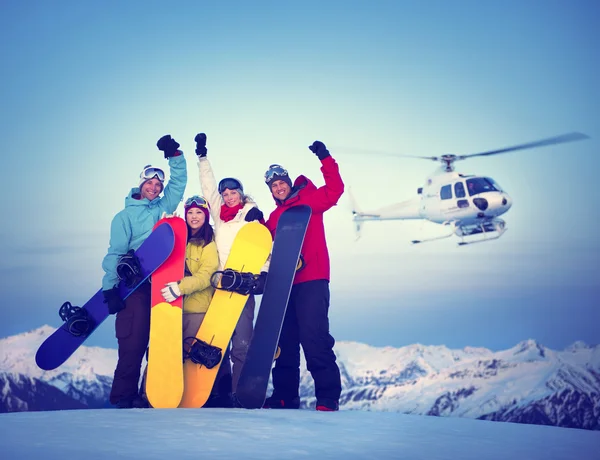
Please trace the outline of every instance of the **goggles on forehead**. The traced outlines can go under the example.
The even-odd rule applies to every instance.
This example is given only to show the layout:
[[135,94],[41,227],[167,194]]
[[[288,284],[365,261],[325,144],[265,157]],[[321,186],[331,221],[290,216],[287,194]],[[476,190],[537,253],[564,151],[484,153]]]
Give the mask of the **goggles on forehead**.
[[265,172],[264,179],[265,177],[265,182],[268,183],[272,180],[274,176],[288,176],[288,174],[287,170],[282,167],[283,166],[276,164],[274,164],[268,167],[270,168]]
[[224,178],[219,182],[218,189],[219,194],[222,194],[225,190],[226,189],[234,190],[238,189],[243,190],[243,186],[242,186],[241,182],[234,178]]
[[192,206],[192,204],[195,204],[200,207],[207,208],[208,210],[209,206],[208,203],[204,198],[197,195],[194,195],[186,200],[184,204],[185,208]]
[[162,169],[154,167],[150,165],[146,165],[140,175],[140,179],[148,180],[152,179],[156,177],[160,182],[164,182],[165,176],[164,172]]

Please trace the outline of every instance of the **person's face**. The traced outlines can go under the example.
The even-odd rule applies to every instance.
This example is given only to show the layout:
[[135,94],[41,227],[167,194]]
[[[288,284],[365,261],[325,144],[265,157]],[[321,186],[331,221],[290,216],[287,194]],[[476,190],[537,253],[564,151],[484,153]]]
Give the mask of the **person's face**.
[[194,233],[204,225],[206,218],[205,213],[196,207],[192,207],[187,211],[186,216],[186,221],[187,223]]
[[140,193],[142,198],[146,198],[151,201],[158,197],[162,190],[162,184],[156,177],[145,182],[142,186]]
[[272,194],[275,198],[283,201],[288,197],[291,192],[291,188],[288,183],[282,180],[276,180],[271,183],[271,190]]
[[239,205],[241,201],[241,197],[239,193],[235,190],[225,189],[222,195],[225,205],[229,207],[233,207]]

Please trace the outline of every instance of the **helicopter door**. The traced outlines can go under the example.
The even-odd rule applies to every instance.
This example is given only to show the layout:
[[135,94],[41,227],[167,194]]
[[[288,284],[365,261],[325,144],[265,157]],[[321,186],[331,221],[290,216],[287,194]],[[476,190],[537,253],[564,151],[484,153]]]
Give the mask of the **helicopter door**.
[[454,203],[451,201],[453,197],[452,184],[448,184],[441,187],[439,196],[440,198],[440,202],[439,204],[440,208],[441,216],[446,216],[453,211],[453,207],[455,210]]
[[455,196],[457,199],[457,206],[460,208],[465,208],[469,207],[469,203],[467,199],[465,199],[466,195],[466,194],[463,182],[459,182],[454,183],[454,190]]

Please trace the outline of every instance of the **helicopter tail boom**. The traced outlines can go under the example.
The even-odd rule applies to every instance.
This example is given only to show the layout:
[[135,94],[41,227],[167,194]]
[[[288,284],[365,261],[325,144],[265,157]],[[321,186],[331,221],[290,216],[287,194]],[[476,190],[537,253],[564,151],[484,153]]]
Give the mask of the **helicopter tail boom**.
[[420,197],[416,197],[390,206],[367,212],[363,212],[355,210],[353,212],[355,221],[382,220],[398,220],[419,219],[423,218],[419,210],[421,201]]
[[355,198],[349,189],[348,194],[351,202],[352,208],[353,221],[355,224],[356,239],[360,239],[360,234],[363,222],[370,221],[398,220],[415,219],[423,219],[419,212],[420,198],[418,197],[387,207],[372,211],[365,212],[361,211],[357,204]]

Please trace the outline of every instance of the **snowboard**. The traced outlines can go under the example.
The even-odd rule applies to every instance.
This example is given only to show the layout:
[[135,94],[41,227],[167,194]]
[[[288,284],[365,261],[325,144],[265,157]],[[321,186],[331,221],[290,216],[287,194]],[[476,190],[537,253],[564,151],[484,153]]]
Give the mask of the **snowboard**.
[[[212,299],[207,312],[195,338],[221,349],[223,356],[230,341],[248,296],[233,292],[217,289]],[[243,226],[237,233],[224,269],[230,269],[241,272],[248,272],[259,274],[260,270],[268,258],[272,245],[272,238],[268,229],[263,225],[257,222],[250,222]],[[209,398],[220,365],[229,365],[229,363],[223,363],[222,356],[219,364],[209,369],[205,366],[197,364],[188,359],[184,360],[184,391],[179,407],[190,408],[198,408],[203,406]]]
[[[86,334],[77,336],[72,334],[65,323],[60,327],[41,344],[36,353],[35,362],[42,370],[53,370],[63,364],[84,342],[100,325],[109,315],[108,306],[104,301],[102,289],[100,289],[81,307],[87,311],[90,322],[90,328]],[[128,288],[124,282],[119,282],[118,288],[122,299],[126,299],[138,286],[148,279],[151,275],[170,255],[174,246],[174,233],[170,225],[162,225],[155,228],[149,236],[135,252],[140,261],[142,274],[142,279],[132,288]]]
[[264,403],[273,362],[278,352],[278,343],[280,334],[308,223],[312,213],[311,207],[304,205],[299,205],[288,209],[282,213],[277,225],[268,274],[252,338],[236,390],[236,397],[241,406],[249,409],[262,408]]
[[167,283],[180,280],[184,277],[187,237],[187,226],[185,220],[179,217],[169,217],[159,220],[156,226],[165,224],[171,227],[175,236],[174,248],[170,256],[151,276],[151,311],[146,389],[146,395],[151,405],[155,408],[176,408],[180,402],[183,389],[182,317],[183,295],[170,303],[163,298],[161,291]]

